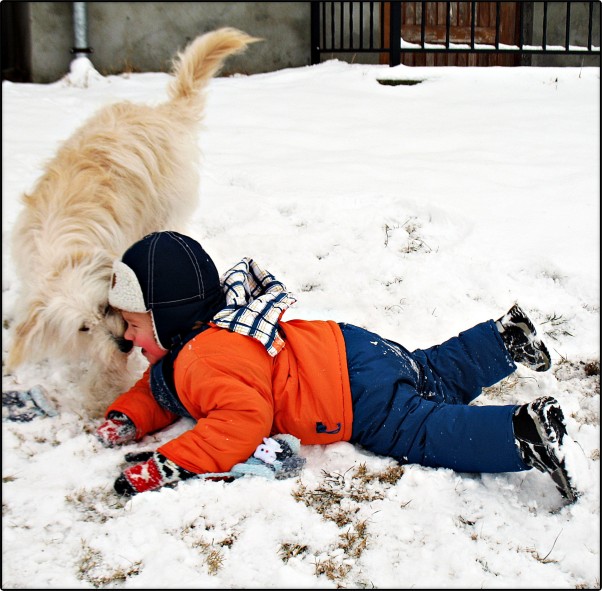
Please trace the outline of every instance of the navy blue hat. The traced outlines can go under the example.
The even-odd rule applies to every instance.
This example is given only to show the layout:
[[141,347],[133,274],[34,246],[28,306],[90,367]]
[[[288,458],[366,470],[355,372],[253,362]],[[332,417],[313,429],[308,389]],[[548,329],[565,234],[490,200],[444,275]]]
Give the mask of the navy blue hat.
[[207,322],[226,305],[220,282],[218,272],[212,260],[199,243],[191,238],[173,231],[165,231],[149,234],[129,248],[124,254],[121,260],[114,262],[112,284],[109,291],[109,303],[114,307],[127,312],[151,312],[158,343],[165,349],[170,349],[177,339],[186,335],[197,322]]

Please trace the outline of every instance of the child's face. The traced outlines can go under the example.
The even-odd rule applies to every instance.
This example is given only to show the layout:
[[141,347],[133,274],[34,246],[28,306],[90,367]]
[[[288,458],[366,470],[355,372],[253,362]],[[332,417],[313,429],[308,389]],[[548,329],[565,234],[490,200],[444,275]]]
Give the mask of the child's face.
[[127,324],[127,328],[124,335],[124,338],[133,342],[134,346],[141,348],[142,354],[152,365],[166,355],[167,351],[158,344],[155,338],[150,312],[142,313],[122,312],[123,318]]

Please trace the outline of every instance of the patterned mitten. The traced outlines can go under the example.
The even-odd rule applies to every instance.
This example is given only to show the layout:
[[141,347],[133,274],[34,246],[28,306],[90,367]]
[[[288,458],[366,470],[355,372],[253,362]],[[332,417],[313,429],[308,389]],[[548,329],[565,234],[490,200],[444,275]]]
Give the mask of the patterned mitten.
[[158,452],[143,452],[139,453],[131,453],[124,455],[127,462],[139,462],[123,471],[114,484],[115,492],[125,496],[132,496],[139,493],[157,489],[170,484],[196,476],[196,474],[182,468]]
[[136,435],[136,428],[133,422],[123,413],[113,411],[108,415],[108,419],[97,428],[96,433],[97,439],[106,447],[110,447],[127,443],[134,440]]
[[14,390],[2,392],[2,421],[28,422],[37,417],[55,417],[58,413],[51,402],[46,389],[41,385],[37,385],[27,390]]

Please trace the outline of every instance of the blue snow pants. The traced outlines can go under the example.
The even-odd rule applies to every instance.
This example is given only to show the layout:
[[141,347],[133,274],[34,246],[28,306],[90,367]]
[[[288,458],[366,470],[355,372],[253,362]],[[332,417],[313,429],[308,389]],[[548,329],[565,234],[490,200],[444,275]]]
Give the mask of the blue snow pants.
[[516,366],[509,354],[494,323],[491,319],[463,332],[439,345],[410,352],[399,344],[356,326],[340,323],[345,342],[353,406],[353,424],[351,441],[376,454],[394,457],[402,463],[416,463],[424,466],[450,468],[460,472],[490,473],[519,471],[530,469],[520,457],[515,441],[512,418],[516,405],[481,406],[469,405],[481,392],[483,388],[495,384],[516,370]]

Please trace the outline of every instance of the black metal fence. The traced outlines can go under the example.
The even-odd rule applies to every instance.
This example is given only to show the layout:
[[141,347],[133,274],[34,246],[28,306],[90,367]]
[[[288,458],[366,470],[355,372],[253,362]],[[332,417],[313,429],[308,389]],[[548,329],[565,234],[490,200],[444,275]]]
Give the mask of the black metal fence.
[[[486,2],[473,0],[466,2],[311,2],[311,63],[319,63],[323,57],[336,57],[340,54],[350,54],[359,61],[363,53],[379,56],[381,62],[394,66],[402,63],[402,57],[413,54],[446,55],[456,54],[479,55],[516,56],[511,65],[530,65],[529,56],[544,55],[594,57],[600,58],[600,1],[574,2]],[[512,9],[513,29],[512,39],[508,42],[508,26],[501,16]],[[489,12],[487,27],[483,27],[477,13]],[[491,32],[485,43],[478,38],[486,28]],[[406,39],[406,32],[414,33],[411,40]],[[494,61],[486,64],[473,62],[477,65],[493,65]],[[457,65],[472,65],[468,62]]]

